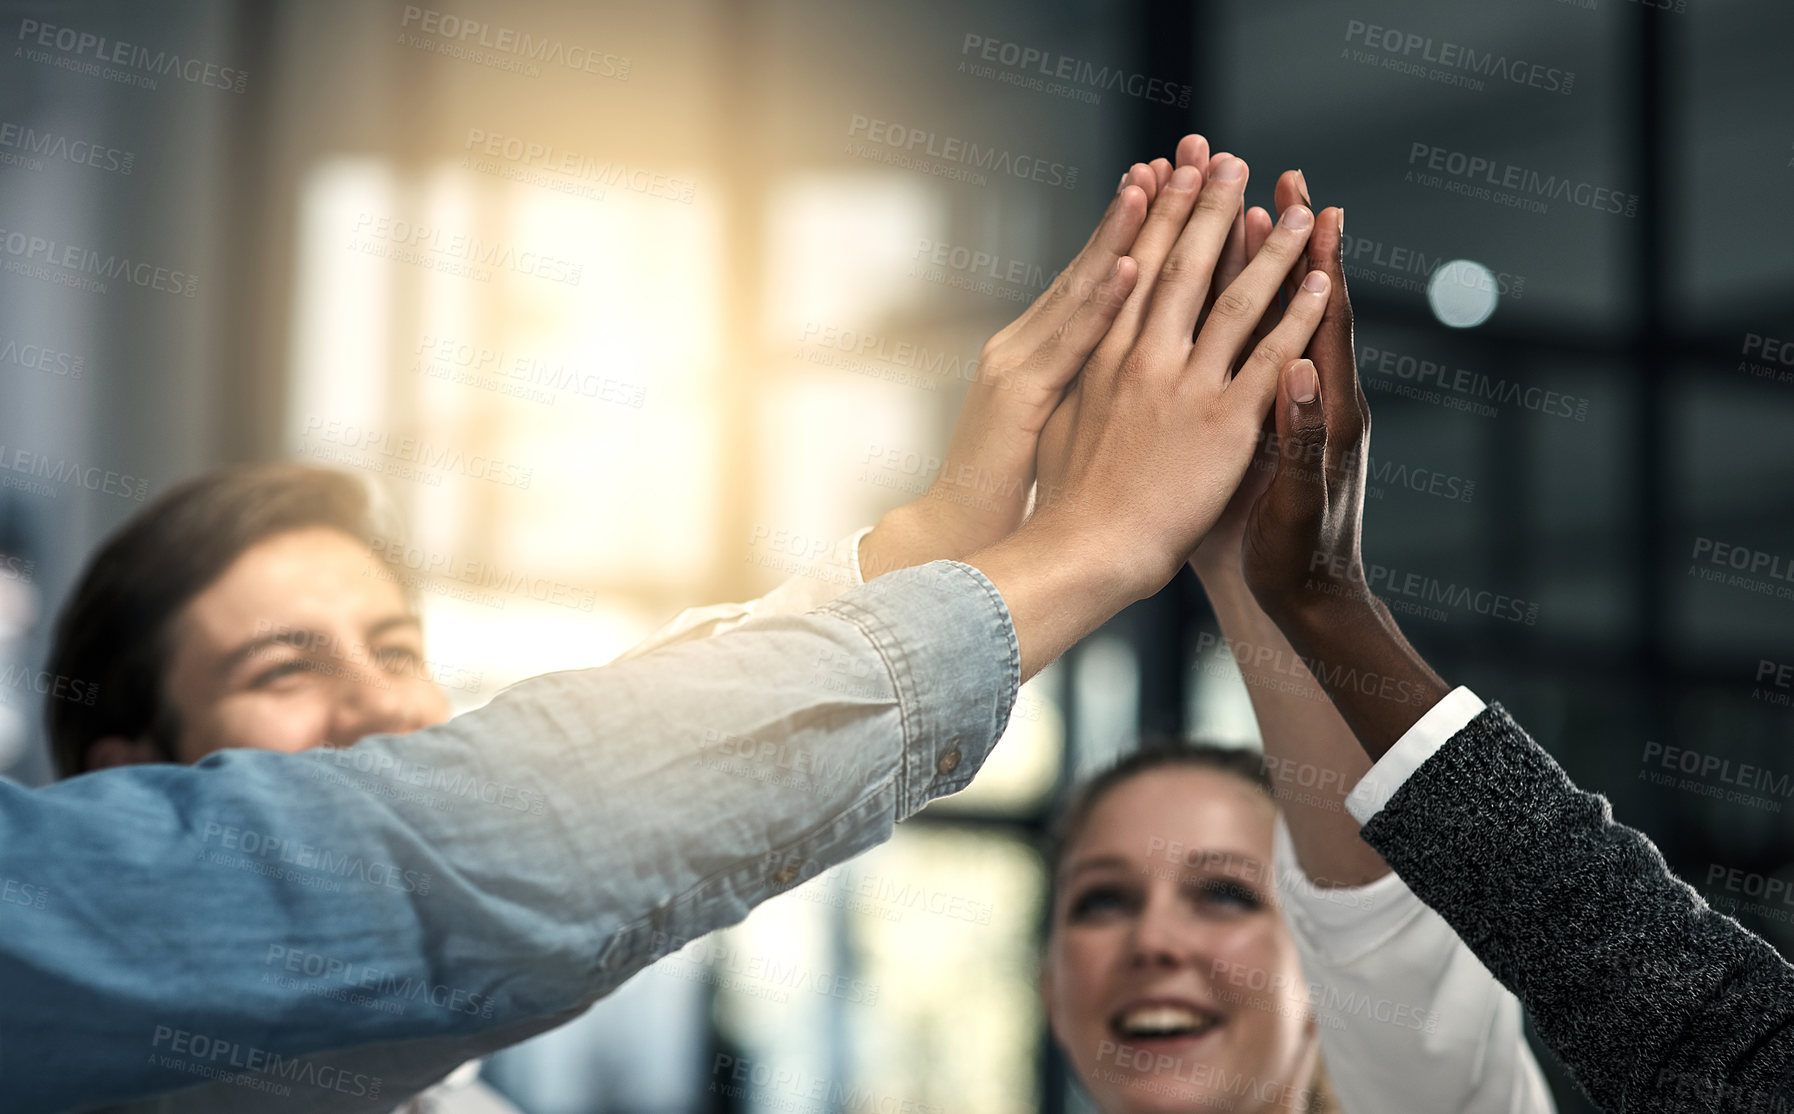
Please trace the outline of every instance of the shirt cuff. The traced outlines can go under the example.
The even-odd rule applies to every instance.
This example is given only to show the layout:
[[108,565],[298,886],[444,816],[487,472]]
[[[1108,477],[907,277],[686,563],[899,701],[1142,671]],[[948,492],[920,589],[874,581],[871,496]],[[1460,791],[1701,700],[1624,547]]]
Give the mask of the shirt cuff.
[[852,576],[855,584],[865,583],[861,561],[861,547],[865,538],[875,527],[868,524],[839,544],[847,549],[847,560],[852,572]]
[[1380,758],[1346,798],[1345,807],[1362,824],[1366,823],[1381,810],[1412,774],[1454,736],[1485,710],[1486,704],[1465,686],[1458,686],[1417,721],[1389,751]]
[[1021,684],[1019,646],[1007,606],[995,586],[976,567],[945,560],[887,574],[821,607],[818,613],[848,620],[868,638],[888,671],[900,706],[905,762],[899,784],[899,820],[907,818],[934,798],[963,790],[1004,732]]

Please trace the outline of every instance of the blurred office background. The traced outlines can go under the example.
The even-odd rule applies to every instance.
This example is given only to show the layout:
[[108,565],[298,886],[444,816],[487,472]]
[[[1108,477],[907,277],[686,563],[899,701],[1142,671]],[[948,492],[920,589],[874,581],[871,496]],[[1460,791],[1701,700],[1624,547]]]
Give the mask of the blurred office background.
[[[920,492],[958,412],[962,368],[1080,246],[1125,167],[1196,129],[1251,161],[1258,204],[1281,168],[1302,167],[1318,204],[1348,208],[1361,362],[1376,419],[1368,559],[1482,601],[1407,617],[1408,633],[1446,676],[1506,702],[1578,779],[1652,836],[1681,875],[1720,901],[1715,869],[1786,879],[1794,869],[1794,806],[1785,792],[1731,803],[1661,772],[1662,746],[1794,775],[1794,602],[1780,592],[1794,547],[1794,77],[1785,63],[1794,10],[1769,0],[1280,3],[728,0],[657,3],[257,0],[144,4],[0,0],[0,666],[0,771],[32,785],[49,778],[33,684],[51,617],[88,552],[148,496],[223,462],[290,457],[367,470],[406,513],[433,656],[467,708],[524,675],[604,662],[685,605],[759,595],[834,540]],[[1256,745],[1250,709],[1197,586],[1186,578],[1120,617],[1028,688],[1006,739],[974,788],[905,823],[892,843],[776,901],[651,971],[574,1027],[494,1060],[487,1077],[535,1114],[803,1109],[1001,1114],[1082,1109],[1047,1039],[1033,984],[1045,889],[1039,837],[1069,782],[1157,732]],[[957,164],[959,177],[876,160],[894,127],[995,148],[1032,177]],[[161,74],[42,25],[199,61]],[[42,258],[66,246],[133,264],[102,284]],[[1770,557],[1749,585],[1708,579],[1718,545]],[[1456,66],[1445,43],[1528,67],[1516,82]],[[494,572],[478,590],[431,573],[438,557]],[[1790,924],[1740,908],[1741,920],[1788,951]],[[1067,77],[1043,76],[1035,57],[1072,60]],[[1562,1110],[1586,1109],[1557,1075]]]

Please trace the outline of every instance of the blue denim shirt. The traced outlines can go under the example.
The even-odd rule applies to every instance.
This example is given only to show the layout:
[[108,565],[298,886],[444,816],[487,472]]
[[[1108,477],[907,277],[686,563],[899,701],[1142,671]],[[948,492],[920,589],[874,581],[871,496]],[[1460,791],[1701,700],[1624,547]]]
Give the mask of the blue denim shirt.
[[0,1081],[9,1111],[85,1108],[222,1080],[267,1099],[267,1109],[385,1110],[465,1060],[557,1025],[690,938],[740,921],[754,905],[887,838],[895,822],[967,784],[1004,728],[1019,685],[1019,654],[1005,605],[986,577],[964,564],[940,562],[879,578],[806,615],[761,617],[717,638],[679,644],[611,666],[532,679],[440,727],[297,755],[233,749],[191,767],[155,764],[101,772],[36,790],[0,785]]

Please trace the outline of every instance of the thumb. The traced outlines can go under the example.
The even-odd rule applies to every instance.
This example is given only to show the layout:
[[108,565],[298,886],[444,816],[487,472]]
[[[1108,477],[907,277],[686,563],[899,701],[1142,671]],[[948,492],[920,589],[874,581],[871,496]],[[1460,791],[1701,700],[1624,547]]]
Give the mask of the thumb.
[[1274,409],[1277,437],[1277,468],[1263,500],[1278,520],[1291,525],[1318,519],[1324,511],[1326,500],[1326,454],[1327,431],[1317,371],[1312,361],[1300,358],[1287,366],[1280,377]]

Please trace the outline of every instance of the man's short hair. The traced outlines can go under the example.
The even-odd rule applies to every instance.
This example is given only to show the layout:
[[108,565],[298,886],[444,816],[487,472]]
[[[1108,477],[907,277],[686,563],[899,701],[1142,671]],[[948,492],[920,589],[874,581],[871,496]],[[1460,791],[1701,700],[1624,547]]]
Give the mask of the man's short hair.
[[111,536],[89,562],[58,617],[46,670],[50,675],[79,680],[99,694],[93,703],[48,697],[45,708],[52,755],[61,777],[85,772],[89,745],[104,737],[148,738],[166,761],[175,761],[180,725],[164,693],[173,621],[189,602],[217,580],[246,550],[275,535],[307,528],[333,528],[363,543],[380,534],[388,514],[376,508],[368,486],[359,478],[343,472],[292,464],[266,464],[220,468],[180,484],[141,510]]

